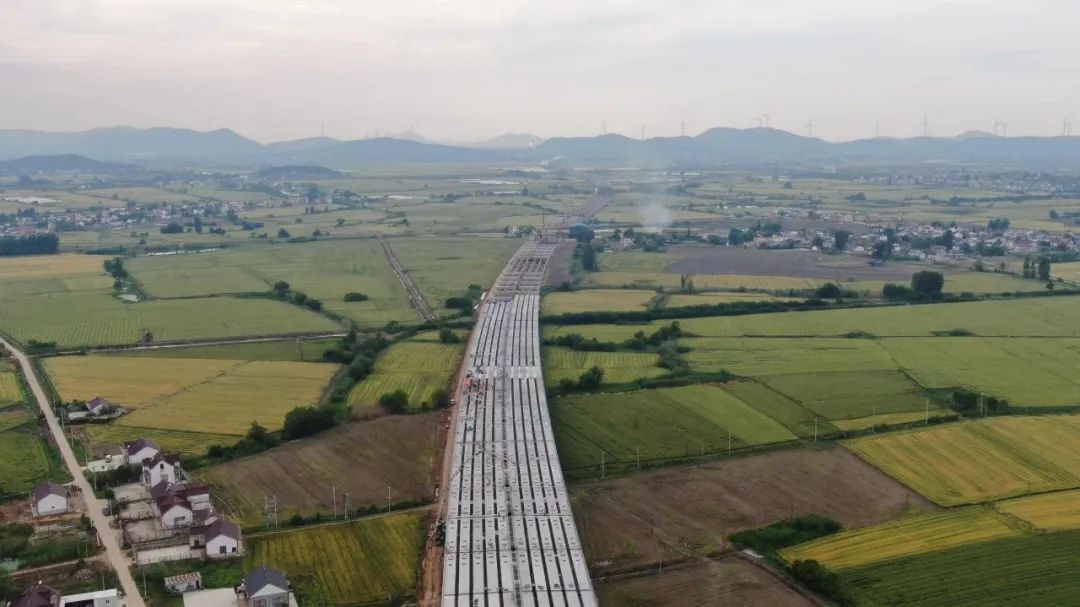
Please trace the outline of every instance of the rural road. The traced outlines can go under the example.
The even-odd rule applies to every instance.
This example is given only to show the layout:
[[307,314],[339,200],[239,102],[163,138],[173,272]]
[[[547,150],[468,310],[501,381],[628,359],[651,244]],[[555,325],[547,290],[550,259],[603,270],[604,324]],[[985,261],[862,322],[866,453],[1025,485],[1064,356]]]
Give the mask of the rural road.
[[398,260],[391,245],[385,239],[380,236],[378,239],[391,266],[397,276],[405,289],[413,305],[417,310],[425,321],[430,322],[434,322],[436,317],[419,290],[413,282],[411,277]]
[[0,342],[17,360],[40,408],[46,419],[50,432],[75,483],[78,487],[87,506],[87,515],[96,529],[109,561],[118,576],[128,607],[146,607],[129,568],[129,561],[117,539],[117,535],[110,526],[108,518],[104,514],[104,502],[97,498],[83,473],[55,415],[28,357],[22,352],[16,349],[7,341],[0,336]]

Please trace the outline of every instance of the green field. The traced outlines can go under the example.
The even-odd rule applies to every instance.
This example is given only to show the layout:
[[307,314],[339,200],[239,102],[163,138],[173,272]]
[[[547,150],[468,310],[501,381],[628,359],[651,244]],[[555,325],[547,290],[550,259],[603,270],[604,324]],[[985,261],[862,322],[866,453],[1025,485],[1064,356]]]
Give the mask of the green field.
[[293,305],[265,299],[235,299],[227,297],[174,300],[160,300],[126,304],[103,292],[86,291],[23,297],[0,304],[0,327],[19,341],[26,342],[31,339],[45,342],[54,341],[62,346],[121,345],[137,343],[148,331],[156,342],[200,339],[268,335],[302,332],[327,332],[340,331],[341,327],[327,318]]
[[339,344],[338,338],[325,338],[305,340],[288,339],[260,342],[218,345],[132,350],[117,352],[113,355],[147,358],[223,359],[232,360],[314,362],[320,362],[324,351]]
[[449,390],[451,378],[458,369],[465,347],[465,343],[445,344],[421,340],[414,341],[410,340],[394,344],[376,359],[374,372],[353,387],[349,394],[348,401],[350,405],[362,408],[377,407],[380,396],[400,389],[408,393],[410,406],[415,408],[425,404],[430,405],[433,391],[441,388]]
[[[470,284],[477,284],[486,289],[490,287],[509,259],[521,245],[521,240],[502,238],[395,238],[389,240],[401,263],[413,279],[432,309],[439,310],[448,297],[462,295]],[[453,207],[447,210],[453,214]]]
[[642,461],[671,459],[727,451],[729,444],[734,448],[795,440],[795,435],[777,421],[714,385],[697,385],[684,387],[631,392],[563,397],[553,402],[553,416],[560,457],[564,468],[570,469],[600,465],[602,452],[609,463],[634,463],[639,454]]
[[584,371],[595,366],[604,370],[604,383],[611,384],[630,383],[639,379],[657,377],[667,374],[669,370],[656,366],[660,359],[656,354],[629,352],[583,352],[560,347],[542,347],[542,354],[545,384],[555,386],[563,379],[577,380]]
[[110,423],[130,427],[224,435],[243,435],[255,420],[270,430],[281,429],[287,412],[298,406],[309,406],[318,403],[323,390],[339,367],[331,364],[269,361],[238,361],[234,360],[145,358],[89,355],[46,359],[45,369],[63,401],[88,400],[98,395],[133,411]]
[[[812,437],[815,431],[815,415],[808,409],[761,383],[750,381],[734,381],[722,385],[724,390],[782,424],[797,436]],[[818,433],[822,435],[832,433],[835,429],[828,420],[819,419],[816,425]]]
[[90,447],[99,455],[115,453],[122,444],[141,438],[153,439],[165,451],[179,453],[186,456],[203,456],[210,445],[228,446],[234,444],[239,436],[228,434],[217,434],[202,432],[192,432],[164,429],[128,426],[115,423],[86,425],[77,430],[84,435]]
[[842,571],[885,561],[946,550],[956,547],[1004,538],[1021,536],[1023,532],[1018,525],[987,507],[970,507],[917,515],[871,527],[844,531],[786,549],[781,552],[782,557],[789,562],[800,560],[815,560],[833,571]]
[[909,607],[980,607],[988,605],[1035,607],[1075,604],[1080,592],[1080,577],[1075,573],[1080,565],[1080,531],[1006,538],[967,545],[934,553],[887,561],[843,572],[840,578],[852,591],[859,605],[879,606],[902,605]]
[[860,372],[894,370],[896,366],[890,356],[875,340],[814,338],[786,339],[749,337],[745,338],[693,338],[680,340],[680,345],[693,348],[685,357],[694,370],[709,372],[728,371],[742,376],[761,377],[785,374],[813,373]]
[[49,450],[36,427],[23,425],[15,429],[10,429],[0,432],[0,480],[3,484],[3,492],[23,492],[46,480],[64,481],[70,478],[59,463],[51,457]]
[[857,439],[848,443],[847,447],[864,459],[939,505],[948,506],[974,503],[1033,493],[1080,487],[1080,456],[1073,447],[1080,438],[1080,416],[1026,416],[1022,417],[998,417],[918,430]]
[[19,377],[13,364],[5,361],[0,360],[0,407],[13,403],[22,402],[22,394]]
[[764,380],[768,386],[798,402],[818,415],[831,420],[864,418],[871,415],[907,412],[924,409],[925,399],[921,390],[902,373],[890,371],[827,372],[822,371],[812,373],[786,374],[771,375]]
[[652,299],[658,295],[653,291],[646,290],[614,289],[606,290],[584,290],[568,292],[557,291],[549,293],[543,297],[542,315],[552,315],[598,311],[629,311],[644,310]]
[[327,605],[346,607],[385,600],[390,593],[404,597],[415,596],[419,561],[424,540],[424,513],[409,513],[363,519],[354,523],[313,527],[246,538],[245,570],[264,564],[282,570],[293,584],[308,586],[316,582],[324,595]]
[[[293,244],[263,245],[216,252],[170,256],[138,257],[125,265],[150,295],[165,298],[189,297],[246,292],[269,291],[274,281],[285,280],[294,288],[322,301],[326,309],[346,316],[364,325],[381,325],[391,320],[411,321],[418,317],[410,307],[406,292],[393,272],[379,243],[372,239],[340,240]],[[368,294],[369,301],[346,303],[342,298],[348,291]]]

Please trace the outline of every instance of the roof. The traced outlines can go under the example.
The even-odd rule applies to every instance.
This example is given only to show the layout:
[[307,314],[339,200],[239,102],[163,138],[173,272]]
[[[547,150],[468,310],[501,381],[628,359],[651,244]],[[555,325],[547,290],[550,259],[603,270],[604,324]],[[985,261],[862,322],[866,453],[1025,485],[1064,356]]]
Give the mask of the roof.
[[160,449],[152,439],[140,438],[132,442],[124,443],[125,450],[128,456],[132,456],[145,448],[150,448],[160,453]]
[[23,593],[13,602],[12,607],[59,607],[61,604],[61,593],[54,589],[39,582],[23,591]]
[[187,500],[177,495],[167,495],[157,500],[159,510],[163,513],[172,508],[178,506],[191,511],[191,507]]
[[283,573],[263,565],[261,567],[253,571],[246,576],[244,580],[245,588],[249,597],[268,585],[272,585],[279,588],[288,590],[289,586],[288,581]]
[[96,396],[87,402],[87,408],[92,411],[100,407],[105,406],[111,406],[112,403],[100,396]]
[[196,571],[173,576],[165,577],[163,581],[166,586],[178,585],[193,582],[201,582],[202,578],[201,573]]
[[151,459],[143,460],[144,467],[152,467],[164,461],[171,464],[178,464],[180,461],[180,454],[167,454],[159,452]]
[[237,541],[240,539],[240,528],[236,525],[222,518],[218,518],[204,527],[204,537],[206,541],[213,539],[220,536],[224,536]]
[[109,589],[62,596],[62,605],[67,605],[71,603],[76,603],[84,601],[119,597],[121,593],[116,589]]
[[51,495],[67,497],[67,490],[61,485],[52,481],[48,481],[34,488],[34,501],[37,502]]

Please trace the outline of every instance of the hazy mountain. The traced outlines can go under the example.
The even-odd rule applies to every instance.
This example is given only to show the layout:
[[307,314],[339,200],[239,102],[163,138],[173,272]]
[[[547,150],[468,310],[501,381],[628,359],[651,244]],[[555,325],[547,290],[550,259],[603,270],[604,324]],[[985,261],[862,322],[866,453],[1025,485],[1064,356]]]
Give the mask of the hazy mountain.
[[228,129],[201,132],[188,129],[160,128],[139,129],[130,127],[111,127],[79,132],[42,132],[19,130],[0,130],[0,159],[34,155],[78,154],[106,160],[212,159],[216,159],[258,154],[263,150],[263,146]]
[[469,147],[489,149],[525,149],[532,148],[544,142],[544,138],[528,133],[506,133],[484,141],[470,143]]
[[285,165],[261,168],[257,173],[258,176],[271,179],[288,180],[297,180],[331,178],[339,177],[345,174],[338,171],[325,167],[314,165]]
[[444,163],[466,162],[501,159],[506,156],[493,151],[455,147],[389,138],[376,138],[343,142],[337,145],[308,151],[304,156],[308,161],[334,166],[343,167],[377,164],[416,163],[428,163],[433,162]]
[[0,161],[0,174],[7,175],[31,176],[40,173],[67,172],[94,173],[115,173],[139,170],[137,165],[101,162],[76,154],[65,154],[52,156],[28,156],[6,161]]
[[331,137],[320,136],[300,139],[270,143],[265,147],[272,152],[303,152],[332,146],[343,143],[342,141]]

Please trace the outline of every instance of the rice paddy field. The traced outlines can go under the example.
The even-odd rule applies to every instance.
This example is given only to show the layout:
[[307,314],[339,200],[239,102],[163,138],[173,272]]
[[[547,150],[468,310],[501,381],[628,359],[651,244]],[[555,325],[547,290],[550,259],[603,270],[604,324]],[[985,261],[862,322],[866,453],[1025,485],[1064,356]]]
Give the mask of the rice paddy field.
[[577,380],[583,372],[596,365],[604,370],[604,384],[621,384],[634,382],[639,379],[659,377],[668,373],[668,370],[657,366],[659,359],[658,355],[650,353],[624,352],[585,352],[559,347],[542,347],[542,357],[545,383],[550,386],[555,386],[563,379]]
[[[379,242],[373,239],[353,239],[305,243],[265,245],[194,254],[135,258],[125,265],[148,293],[159,298],[195,297],[246,292],[268,291],[276,280],[285,280],[294,288],[322,301],[325,308],[368,326],[382,325],[391,320],[412,321],[418,318],[416,312],[411,308],[404,288],[393,272]],[[350,291],[369,295],[366,302],[343,302],[343,296]]]
[[794,440],[796,436],[783,425],[727,392],[711,385],[691,386],[624,393],[602,394],[563,397],[554,401],[552,411],[560,458],[565,469],[598,466],[603,452],[608,463],[634,463],[639,456],[642,461],[672,459],[726,451],[730,445],[732,449]]
[[995,503],[994,507],[999,511],[1024,521],[1043,531],[1052,532],[1080,529],[1080,489],[1016,498]]
[[115,423],[86,425],[75,430],[89,450],[100,456],[116,453],[125,442],[129,442],[142,438],[152,439],[165,451],[178,453],[185,456],[198,456],[205,455],[207,448],[212,445],[228,446],[235,443],[239,437],[234,434],[219,434],[204,432],[191,432],[156,428],[134,427]]
[[269,451],[195,471],[196,480],[211,485],[217,507],[233,519],[245,525],[257,526],[265,519],[265,495],[276,494],[280,515],[283,520],[298,513],[308,517],[318,512],[330,515],[334,510],[332,487],[336,487],[339,513],[347,493],[351,509],[372,505],[385,506],[388,486],[392,489],[392,501],[433,500],[435,461],[441,449],[440,430],[447,417],[445,413],[438,412],[419,415],[387,416],[361,423],[352,422],[314,437],[292,442]]
[[400,262],[412,278],[433,310],[440,310],[448,297],[462,295],[470,284],[477,284],[487,289],[494,281],[512,255],[521,245],[521,240],[504,238],[433,237],[429,238],[394,238],[389,241]]
[[165,359],[90,355],[46,359],[45,366],[49,378],[64,401],[87,400],[99,395],[132,411],[111,423],[120,426],[212,434],[243,435],[254,420],[272,431],[281,428],[286,413],[296,407],[316,404],[326,386],[339,367],[332,364],[204,359]]
[[772,375],[764,380],[768,386],[798,402],[818,415],[830,420],[851,420],[881,414],[904,413],[924,409],[925,399],[922,390],[901,373],[894,371],[861,371],[857,372],[825,372]]
[[644,310],[657,295],[655,291],[623,289],[609,289],[605,290],[584,290],[568,292],[554,291],[544,296],[541,313],[545,315],[552,315],[598,311],[629,311]]
[[428,341],[423,338],[396,343],[376,358],[374,371],[351,389],[348,398],[349,405],[361,408],[377,407],[380,396],[400,389],[408,393],[410,406],[416,408],[431,402],[432,393],[438,389],[449,389],[451,379],[458,369],[465,350],[465,343],[449,344]]
[[[762,383],[753,381],[734,381],[723,384],[722,388],[740,400],[749,404],[759,411],[779,422],[792,432],[801,437],[812,437],[815,431],[815,416],[813,412]],[[831,434],[836,428],[827,420],[819,419],[816,425],[818,433],[822,435]]]
[[424,540],[424,513],[407,513],[394,515],[371,517],[352,523],[305,528],[246,538],[248,554],[245,558],[245,571],[263,564],[282,570],[293,582],[317,583],[325,597],[327,605],[347,607],[385,600],[391,594],[403,597],[414,596],[421,550]]
[[0,361],[0,407],[22,401],[22,395],[19,378],[16,372],[14,365],[5,361]]
[[1080,416],[1025,416],[990,418],[913,431],[894,433],[853,440],[846,446],[862,458],[941,506],[954,506],[1035,493],[1080,487],[1080,455],[1072,448],[1080,438]]
[[1080,576],[1075,575],[1080,562],[1080,532],[1067,532],[1005,538],[964,545],[950,549],[877,563],[841,572],[841,580],[851,591],[859,605],[901,605],[917,607],[979,607],[987,605],[1004,605],[1030,607],[1073,604],[1080,593]]
[[966,508],[917,515],[868,528],[846,531],[783,550],[780,555],[789,563],[798,560],[815,560],[832,571],[839,572],[884,561],[942,551],[961,546],[1005,538],[1021,537],[1025,532],[989,507],[970,507]]

